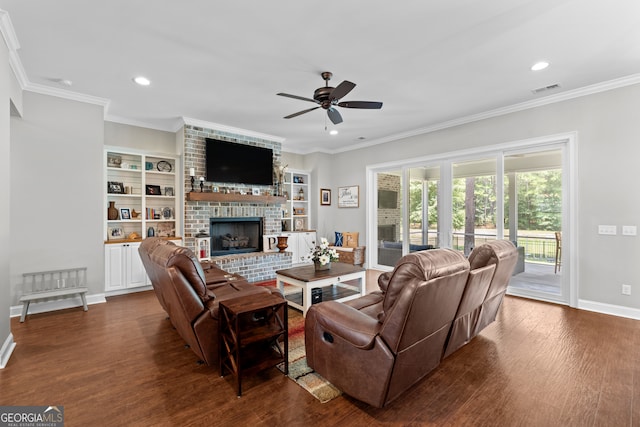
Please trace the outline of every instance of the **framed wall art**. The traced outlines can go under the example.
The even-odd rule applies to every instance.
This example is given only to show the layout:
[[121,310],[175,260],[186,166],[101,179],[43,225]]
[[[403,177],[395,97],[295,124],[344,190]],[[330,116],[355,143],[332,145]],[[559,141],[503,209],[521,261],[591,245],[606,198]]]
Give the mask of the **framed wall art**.
[[326,206],[331,205],[331,190],[329,189],[321,189],[320,192],[320,204]]
[[338,208],[359,208],[359,188],[358,184],[353,186],[339,187],[338,190]]

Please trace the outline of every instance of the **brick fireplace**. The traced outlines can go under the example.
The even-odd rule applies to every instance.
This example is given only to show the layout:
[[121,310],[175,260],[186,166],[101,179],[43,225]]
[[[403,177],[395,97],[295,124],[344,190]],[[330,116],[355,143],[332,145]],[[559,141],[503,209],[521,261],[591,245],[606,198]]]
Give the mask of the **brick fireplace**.
[[[246,277],[250,281],[259,281],[275,278],[275,270],[291,267],[291,253],[262,253],[262,237],[256,244],[259,250],[250,252],[241,250],[228,251],[224,254],[216,248],[214,254],[214,235],[211,229],[211,224],[221,219],[240,218],[258,218],[262,225],[261,234],[279,234],[282,230],[282,212],[280,204],[260,203],[192,201],[184,201],[184,245],[195,251],[195,236],[203,231],[212,237],[212,259],[222,268],[232,273],[238,273]],[[273,149],[274,164],[280,163],[281,153],[281,142],[255,136],[249,136],[207,128],[191,124],[185,124],[183,129],[184,145],[183,155],[184,189],[185,195],[191,191],[190,168],[194,168],[196,177],[205,176],[205,137],[258,146]],[[266,192],[272,190],[270,186],[249,186],[238,184],[204,182],[204,192],[211,192],[215,186],[219,191],[240,192],[250,194],[255,187]],[[233,231],[228,231],[223,234],[239,234]]]

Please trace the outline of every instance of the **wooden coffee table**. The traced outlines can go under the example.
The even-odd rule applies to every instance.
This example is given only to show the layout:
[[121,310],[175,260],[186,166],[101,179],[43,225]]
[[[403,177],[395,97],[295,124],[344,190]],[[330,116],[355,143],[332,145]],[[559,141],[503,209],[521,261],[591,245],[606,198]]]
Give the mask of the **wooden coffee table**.
[[[366,289],[365,284],[366,271],[364,268],[348,264],[340,263],[332,263],[331,270],[315,271],[314,265],[308,265],[281,270],[276,271],[276,277],[278,289],[284,294],[284,283],[302,288],[302,306],[292,301],[288,300],[289,305],[302,310],[304,317],[311,304],[311,289],[335,285],[346,281],[357,280],[358,285],[353,287],[359,293],[336,300],[338,301],[344,301],[357,298],[364,295]],[[343,285],[345,286],[352,287],[352,285]]]

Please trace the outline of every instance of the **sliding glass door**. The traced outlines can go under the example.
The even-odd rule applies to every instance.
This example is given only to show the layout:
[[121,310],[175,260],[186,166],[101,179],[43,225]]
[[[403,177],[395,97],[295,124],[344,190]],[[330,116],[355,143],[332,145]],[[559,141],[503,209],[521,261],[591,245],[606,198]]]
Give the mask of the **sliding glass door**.
[[494,239],[508,239],[517,246],[519,258],[509,289],[513,294],[569,303],[574,286],[566,274],[570,270],[566,264],[568,245],[566,228],[570,221],[567,189],[571,186],[566,174],[568,144],[572,139],[535,144],[514,144],[472,155],[468,153],[458,156],[452,154],[436,159],[425,159],[422,165],[415,161],[406,165],[369,169],[375,188],[369,193],[374,204],[369,206],[368,216],[375,226],[369,229],[375,245],[368,248],[370,268],[391,269],[402,256],[411,252],[441,247],[457,249],[468,256],[474,247]]
[[498,206],[496,178],[496,168],[497,158],[491,158],[469,160],[453,163],[453,180],[452,193],[453,207],[452,211],[453,217],[453,248],[464,252],[467,257],[473,248],[489,240],[495,240],[497,235],[497,210]]

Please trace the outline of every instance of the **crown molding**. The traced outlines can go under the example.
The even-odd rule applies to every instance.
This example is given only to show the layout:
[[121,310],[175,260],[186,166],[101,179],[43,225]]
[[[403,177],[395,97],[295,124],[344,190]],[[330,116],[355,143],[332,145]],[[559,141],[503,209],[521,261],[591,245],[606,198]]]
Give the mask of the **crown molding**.
[[0,32],[7,47],[9,56],[9,63],[19,84],[23,90],[28,83],[28,79],[25,71],[18,54],[17,51],[20,47],[20,45],[9,15],[6,11],[0,9]]
[[640,83],[640,73],[628,76],[603,82],[534,100],[524,102],[492,110],[439,123],[434,125],[384,137],[354,145],[341,149],[333,150],[333,153],[337,153],[355,150],[381,144],[426,134],[478,121],[501,116],[513,113],[556,103],[628,86]]
[[49,86],[28,82],[24,90],[36,93],[53,96],[85,103],[101,106],[105,109],[105,119],[106,117],[106,112],[110,103],[110,99],[88,95],[63,89],[53,88]]
[[282,143],[285,141],[285,138],[243,129],[206,121],[196,119],[187,117],[182,117],[182,123],[180,127],[183,125],[188,125],[210,129],[218,131],[241,135],[261,139]]

